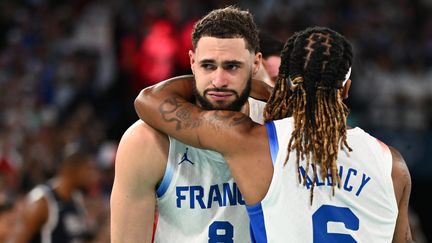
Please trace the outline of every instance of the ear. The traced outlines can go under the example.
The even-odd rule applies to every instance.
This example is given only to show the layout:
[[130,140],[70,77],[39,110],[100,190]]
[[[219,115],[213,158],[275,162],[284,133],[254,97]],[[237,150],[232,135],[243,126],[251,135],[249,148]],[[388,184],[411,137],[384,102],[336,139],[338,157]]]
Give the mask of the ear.
[[195,58],[195,54],[193,50],[189,50],[188,54],[190,59],[190,63],[192,72],[194,75],[194,70]]
[[253,64],[253,75],[255,75],[259,70],[261,66],[262,60],[262,54],[263,53],[259,52],[255,54]]
[[351,79],[348,79],[345,84],[343,88],[342,95],[343,99],[347,99],[348,97],[349,90],[351,85]]

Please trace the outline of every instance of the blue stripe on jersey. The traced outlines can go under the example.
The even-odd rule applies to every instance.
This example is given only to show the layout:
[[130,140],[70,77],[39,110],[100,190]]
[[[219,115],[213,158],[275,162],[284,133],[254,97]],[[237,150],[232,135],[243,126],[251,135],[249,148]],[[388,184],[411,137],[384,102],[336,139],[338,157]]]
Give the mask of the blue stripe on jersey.
[[265,225],[263,212],[262,208],[261,203],[257,203],[259,204],[248,206],[247,204],[246,207],[250,220],[250,227],[251,241],[254,243],[267,243],[267,239]]
[[273,121],[268,121],[270,122],[266,122],[265,125],[267,129],[268,138],[273,165],[276,163],[276,160],[279,148],[278,143],[278,139],[275,126]]
[[172,179],[173,173],[172,163],[168,162],[167,161],[167,165],[164,176],[161,183],[157,189],[156,192],[157,197],[162,197],[167,190],[170,184]]

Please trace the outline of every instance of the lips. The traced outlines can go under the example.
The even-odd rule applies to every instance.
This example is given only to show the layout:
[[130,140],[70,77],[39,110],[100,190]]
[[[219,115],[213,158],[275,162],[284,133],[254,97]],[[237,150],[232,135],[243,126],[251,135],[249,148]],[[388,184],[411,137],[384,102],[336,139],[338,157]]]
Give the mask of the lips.
[[231,97],[232,95],[233,97],[233,93],[232,92],[216,91],[209,91],[205,94],[211,97],[212,99],[219,100],[223,100]]

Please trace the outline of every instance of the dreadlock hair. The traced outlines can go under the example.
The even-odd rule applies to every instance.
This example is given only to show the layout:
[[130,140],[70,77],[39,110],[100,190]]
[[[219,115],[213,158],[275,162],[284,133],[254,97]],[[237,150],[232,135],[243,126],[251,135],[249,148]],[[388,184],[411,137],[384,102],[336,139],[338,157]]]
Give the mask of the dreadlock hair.
[[251,52],[257,53],[259,50],[258,28],[254,22],[252,14],[248,11],[242,10],[232,6],[229,6],[222,9],[217,9],[212,11],[198,21],[193,28],[192,37],[193,48],[195,49],[200,38],[203,37],[230,38],[244,38],[246,43],[246,48]]
[[[287,163],[291,151],[296,150],[297,173],[300,182],[302,178],[305,186],[309,167],[312,163],[313,177],[310,200],[313,201],[313,191],[317,175],[317,165],[321,169],[320,173],[323,179],[330,173],[332,180],[332,195],[336,184],[339,188],[341,183],[336,163],[340,144],[340,149],[347,148],[350,152],[352,150],[347,143],[347,128],[346,121],[349,111],[343,102],[342,91],[345,76],[352,64],[353,53],[350,43],[340,34],[330,29],[322,27],[313,27],[294,34],[285,44],[281,54],[282,59],[277,80],[272,94],[265,108],[265,121],[285,118],[292,115],[294,119],[294,128],[288,146],[288,153],[284,163]],[[306,159],[306,173],[301,177],[299,171],[299,163]]]

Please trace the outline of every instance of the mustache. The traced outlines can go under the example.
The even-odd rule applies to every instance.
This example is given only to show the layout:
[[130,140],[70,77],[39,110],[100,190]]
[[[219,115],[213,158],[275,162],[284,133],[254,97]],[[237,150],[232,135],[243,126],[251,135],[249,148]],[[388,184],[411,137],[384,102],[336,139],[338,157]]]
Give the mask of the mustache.
[[235,90],[223,88],[208,88],[210,89],[206,89],[203,94],[205,95],[209,92],[213,91],[214,92],[228,92],[232,93],[236,95],[238,95],[238,94]]

